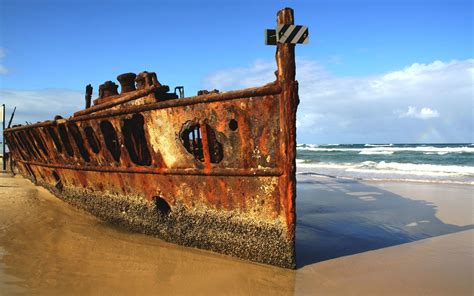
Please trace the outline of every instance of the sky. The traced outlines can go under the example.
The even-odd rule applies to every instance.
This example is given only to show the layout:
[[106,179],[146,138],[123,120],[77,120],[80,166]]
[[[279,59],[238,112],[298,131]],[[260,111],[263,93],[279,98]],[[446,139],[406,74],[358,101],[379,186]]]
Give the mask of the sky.
[[297,115],[297,142],[305,143],[472,143],[474,139],[474,69],[473,44],[474,38],[473,1],[449,0],[409,0],[255,1],[108,1],[94,0],[46,1],[0,0],[0,103],[7,105],[7,121],[13,105],[17,107],[14,123],[35,122],[53,118],[57,114],[67,116],[84,107],[84,87],[91,82],[96,97],[98,85],[107,80],[116,80],[118,74],[128,72],[155,71],[161,83],[171,86],[184,85],[186,96],[194,95],[201,89],[231,90],[261,85],[273,81],[275,47],[264,45],[264,29],[275,28],[275,13],[284,6],[295,9],[295,23],[309,27],[310,44],[296,46],[297,78],[300,84],[300,103]]

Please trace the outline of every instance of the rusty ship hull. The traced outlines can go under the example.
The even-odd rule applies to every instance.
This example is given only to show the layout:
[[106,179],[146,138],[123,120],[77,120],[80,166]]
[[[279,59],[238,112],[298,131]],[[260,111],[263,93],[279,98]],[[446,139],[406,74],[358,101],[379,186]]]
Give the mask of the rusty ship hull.
[[[294,44],[278,44],[276,56],[277,68],[275,81],[260,87],[222,93],[213,92],[185,98],[177,98],[150,73],[142,73],[130,84],[130,75],[122,79],[122,93],[118,94],[105,87],[100,89],[100,96],[93,106],[77,112],[72,117],[65,119],[58,117],[53,120],[7,129],[4,134],[17,170],[21,175],[46,188],[60,198],[105,220],[182,245],[205,249],[257,262],[288,268],[295,268],[295,189],[296,111],[298,103],[298,86],[295,76]],[[293,23],[293,11],[285,8],[276,15],[278,23]]]

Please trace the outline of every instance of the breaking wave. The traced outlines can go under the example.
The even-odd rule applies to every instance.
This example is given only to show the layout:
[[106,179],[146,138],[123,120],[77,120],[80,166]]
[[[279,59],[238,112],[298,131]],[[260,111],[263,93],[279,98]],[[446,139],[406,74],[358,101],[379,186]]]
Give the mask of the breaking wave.
[[392,144],[366,144],[363,146],[368,147],[391,147],[394,145]]
[[388,162],[383,161],[379,162],[367,161],[360,163],[308,163],[303,160],[300,163],[306,167],[323,168],[337,168],[356,171],[357,170],[377,170],[377,172],[383,171],[393,173],[408,173],[415,174],[413,173],[428,174],[455,175],[474,176],[474,167],[472,166],[439,165],[406,163]]
[[374,150],[363,150],[359,152],[359,154],[364,155],[390,155],[396,152],[392,151],[388,151],[380,150],[382,151]]
[[458,144],[339,144],[338,146],[330,145],[303,144],[297,145],[297,168],[299,172],[315,173],[317,175],[327,175],[345,178],[351,178],[367,180],[414,180],[430,182],[451,183],[474,184],[474,144],[470,143]]
[[361,163],[308,163],[303,160],[297,164],[298,172],[313,173],[345,178],[369,180],[396,180],[450,183],[467,184],[474,185],[474,166],[440,165],[390,162],[382,161],[378,162],[370,161],[365,161]]

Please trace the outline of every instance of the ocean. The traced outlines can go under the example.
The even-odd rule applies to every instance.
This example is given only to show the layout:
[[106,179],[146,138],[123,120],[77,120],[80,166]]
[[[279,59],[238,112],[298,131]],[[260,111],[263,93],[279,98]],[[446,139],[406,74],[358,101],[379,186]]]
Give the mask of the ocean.
[[467,184],[474,185],[474,144],[470,143],[460,144],[327,144],[323,145],[311,144],[297,144],[297,174],[302,174],[364,180],[391,180],[444,183]]

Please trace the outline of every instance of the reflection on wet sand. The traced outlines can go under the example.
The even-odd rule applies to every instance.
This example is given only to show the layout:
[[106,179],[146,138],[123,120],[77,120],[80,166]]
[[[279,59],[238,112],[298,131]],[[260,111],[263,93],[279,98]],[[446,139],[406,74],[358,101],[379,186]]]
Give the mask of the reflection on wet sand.
[[[457,232],[474,228],[472,220],[461,226],[443,223],[436,215],[436,205],[429,201],[406,198],[394,193],[384,190],[379,187],[350,180],[321,179],[301,177],[298,190],[297,213],[297,262],[300,267],[309,264],[339,257],[406,243],[423,239]],[[406,184],[410,189],[419,188],[423,184]],[[470,194],[467,186],[458,187],[467,189],[465,194]],[[400,184],[396,188],[404,187]],[[450,197],[444,196],[445,200]]]
[[[297,257],[299,269],[295,271],[251,263],[205,251],[172,245],[151,237],[114,228],[85,213],[73,208],[23,179],[1,175],[0,180],[0,292],[7,294],[102,294],[111,292],[115,294],[248,295],[266,295],[351,294],[374,295],[390,291],[396,294],[418,293],[443,294],[447,291],[468,294],[472,289],[472,240],[473,228],[472,216],[458,220],[461,224],[448,224],[437,216],[438,210],[425,193],[436,188],[432,185],[420,191],[415,199],[405,197],[411,192],[403,189],[404,184],[365,184],[343,180],[308,176],[299,176],[297,204],[298,219],[297,234]],[[458,207],[472,207],[468,186],[451,188],[452,199]],[[411,189],[421,188],[419,184],[410,184]]]

